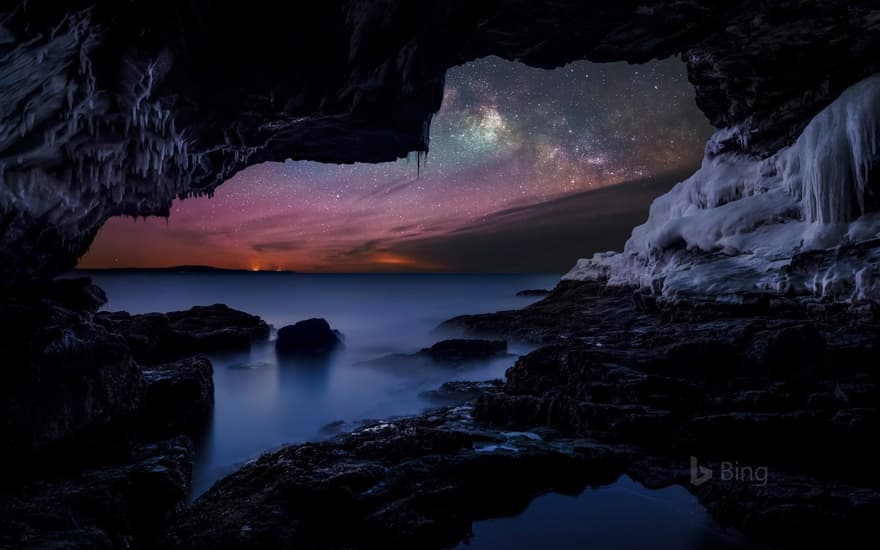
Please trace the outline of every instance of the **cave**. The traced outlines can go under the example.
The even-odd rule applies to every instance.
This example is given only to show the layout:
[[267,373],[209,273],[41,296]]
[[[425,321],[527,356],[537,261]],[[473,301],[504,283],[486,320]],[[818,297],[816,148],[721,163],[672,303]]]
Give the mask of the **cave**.
[[[671,458],[696,454],[720,458],[736,449],[783,472],[765,487],[691,484],[689,489],[717,520],[733,525],[757,541],[811,546],[858,541],[880,514],[876,461],[880,278],[880,74],[880,10],[874,1],[709,1],[659,2],[330,0],[312,3],[257,1],[232,5],[195,1],[27,0],[0,7],[0,312],[4,361],[2,450],[26,482],[4,481],[1,543],[12,546],[131,547],[265,544],[272,547],[449,547],[467,540],[473,521],[511,514],[544,492],[594,484],[623,474],[657,487],[688,483]],[[644,63],[678,57],[685,64],[697,105],[713,128],[700,169],[657,198],[622,250],[571,260],[571,268],[548,297],[521,310],[457,317],[440,326],[470,337],[507,336],[539,344],[508,370],[502,387],[480,387],[466,420],[458,408],[364,427],[332,441],[284,447],[231,474],[190,507],[187,502],[192,458],[191,421],[210,413],[214,400],[211,362],[197,355],[268,339],[271,329],[263,319],[219,305],[178,312],[133,315],[100,311],[107,296],[90,281],[69,276],[104,224],[114,216],[168,216],[174,199],[207,196],[244,169],[267,162],[379,163],[429,155],[431,121],[442,106],[448,69],[490,56],[550,70],[578,61]],[[511,454],[506,435],[537,426],[559,431],[552,437],[524,438]],[[334,531],[337,520],[353,527],[349,534]],[[412,355],[419,361],[432,357],[431,347]]]

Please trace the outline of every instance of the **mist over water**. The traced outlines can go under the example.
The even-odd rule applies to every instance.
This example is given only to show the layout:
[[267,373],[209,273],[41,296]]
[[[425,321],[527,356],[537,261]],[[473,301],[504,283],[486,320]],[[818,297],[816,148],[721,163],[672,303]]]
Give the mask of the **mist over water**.
[[[89,274],[108,294],[107,310],[124,310],[131,313],[164,312],[219,303],[260,316],[276,329],[310,317],[322,317],[345,335],[345,348],[330,357],[308,361],[278,358],[272,341],[257,343],[248,351],[207,355],[214,365],[215,405],[212,422],[198,443],[193,483],[194,497],[207,490],[212,483],[263,452],[285,444],[326,437],[323,427],[335,421],[353,422],[416,413],[436,405],[418,395],[451,380],[484,380],[502,377],[514,361],[513,356],[456,368],[420,365],[409,368],[393,368],[359,363],[393,353],[413,353],[445,337],[433,332],[439,323],[457,315],[522,307],[538,299],[515,296],[521,289],[552,288],[560,278],[558,274],[516,275],[363,275],[326,275],[260,272],[177,273],[159,272],[97,272]],[[509,353],[522,354],[531,348],[511,341]]]

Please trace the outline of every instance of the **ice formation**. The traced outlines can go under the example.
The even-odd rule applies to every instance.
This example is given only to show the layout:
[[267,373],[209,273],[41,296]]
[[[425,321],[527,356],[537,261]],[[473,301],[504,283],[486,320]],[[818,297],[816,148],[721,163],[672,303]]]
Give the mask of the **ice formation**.
[[880,74],[867,78],[843,92],[840,97],[813,118],[796,141],[765,160],[723,151],[721,144],[733,138],[747,140],[749,135],[739,128],[719,130],[707,146],[703,164],[694,175],[654,201],[646,224],[635,228],[622,253],[603,253],[580,261],[563,279],[584,280],[608,280],[610,285],[631,285],[645,288],[668,299],[708,297],[736,301],[751,293],[768,293],[792,296],[814,296],[841,301],[880,300],[880,78]]

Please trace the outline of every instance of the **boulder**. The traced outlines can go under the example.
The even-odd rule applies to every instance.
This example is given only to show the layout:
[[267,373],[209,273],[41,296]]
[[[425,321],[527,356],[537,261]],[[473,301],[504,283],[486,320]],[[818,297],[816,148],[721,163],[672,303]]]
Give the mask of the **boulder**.
[[342,334],[337,330],[332,329],[326,320],[318,318],[311,318],[279,329],[275,346],[278,353],[289,354],[305,354],[318,355],[331,352],[342,346],[344,340]]

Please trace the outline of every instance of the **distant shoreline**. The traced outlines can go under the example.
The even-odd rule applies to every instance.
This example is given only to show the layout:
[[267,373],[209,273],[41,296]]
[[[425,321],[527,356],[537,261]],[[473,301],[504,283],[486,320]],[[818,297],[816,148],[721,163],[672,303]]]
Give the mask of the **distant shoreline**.
[[442,276],[455,275],[477,276],[494,275],[557,275],[561,277],[564,273],[532,271],[514,272],[475,272],[403,271],[398,272],[388,271],[364,272],[320,272],[281,270],[260,270],[221,268],[209,266],[175,266],[171,267],[130,267],[108,268],[77,268],[69,272],[66,276],[71,276],[95,274],[142,274],[146,273],[165,274],[240,274],[245,273],[252,274],[256,273],[267,274],[290,274],[320,276],[331,275],[346,276],[424,275]]
[[99,268],[75,268],[72,273],[104,273],[108,272],[119,273],[133,272],[170,273],[253,273],[257,272],[264,273],[299,273],[295,271],[281,270],[254,270],[244,269],[222,268],[204,265],[182,265],[184,266],[161,267],[121,267]]

